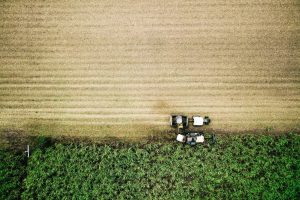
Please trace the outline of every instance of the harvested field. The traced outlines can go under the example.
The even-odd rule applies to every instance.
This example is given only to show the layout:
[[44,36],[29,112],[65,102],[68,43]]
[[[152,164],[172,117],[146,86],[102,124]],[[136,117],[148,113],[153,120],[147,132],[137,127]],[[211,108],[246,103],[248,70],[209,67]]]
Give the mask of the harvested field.
[[5,129],[22,129],[29,132],[57,135],[132,137],[145,137],[159,131],[168,130],[168,117],[169,113],[201,114],[210,116],[213,121],[209,129],[216,131],[272,130],[278,132],[292,130],[299,131],[300,123],[299,35],[300,3],[295,0],[285,0],[281,1],[269,0],[245,2],[231,0],[226,2],[213,0],[198,1],[194,0],[173,0],[165,2],[155,0],[129,1],[87,1],[65,0],[37,1],[5,0],[0,2],[0,128]]

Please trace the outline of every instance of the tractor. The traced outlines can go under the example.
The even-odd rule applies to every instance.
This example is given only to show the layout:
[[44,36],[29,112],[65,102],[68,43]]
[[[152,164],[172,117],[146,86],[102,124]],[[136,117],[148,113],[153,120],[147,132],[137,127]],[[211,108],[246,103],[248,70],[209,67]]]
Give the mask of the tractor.
[[199,143],[206,143],[213,144],[217,141],[214,134],[204,134],[203,132],[195,131],[185,131],[187,130],[189,126],[189,122],[191,122],[194,127],[200,127],[204,125],[209,125],[211,121],[209,117],[208,116],[202,117],[198,115],[194,115],[190,120],[188,116],[182,115],[175,115],[175,114],[170,116],[170,126],[174,128],[177,128],[177,135],[176,139],[177,141],[185,144],[189,144],[190,146],[194,146]]
[[176,138],[177,141],[182,143],[187,144],[191,146],[194,146],[199,143],[205,144],[203,143],[214,144],[216,142],[216,138],[214,134],[209,134],[211,135],[205,134],[202,132],[187,132],[184,134],[179,133]]
[[198,115],[194,115],[190,121],[187,116],[183,115],[171,115],[170,118],[170,126],[175,128],[179,128],[183,129],[188,128],[189,124],[189,121],[193,123],[193,126],[198,127],[205,125],[209,125],[211,121],[209,117],[208,116],[202,117]]

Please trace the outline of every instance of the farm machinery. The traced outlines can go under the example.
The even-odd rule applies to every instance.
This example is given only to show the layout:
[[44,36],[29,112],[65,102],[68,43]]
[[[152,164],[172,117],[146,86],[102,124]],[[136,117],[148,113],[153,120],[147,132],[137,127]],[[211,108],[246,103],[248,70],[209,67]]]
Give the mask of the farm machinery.
[[200,127],[205,125],[209,125],[211,121],[209,117],[208,116],[202,117],[198,115],[193,116],[190,120],[188,116],[182,115],[171,115],[170,118],[170,126],[177,129],[177,135],[176,140],[179,142],[193,146],[199,143],[203,143],[202,144],[206,143],[213,144],[216,142],[216,138],[214,134],[206,134],[201,131],[192,131],[186,130],[189,128],[189,124],[191,124],[195,127]]

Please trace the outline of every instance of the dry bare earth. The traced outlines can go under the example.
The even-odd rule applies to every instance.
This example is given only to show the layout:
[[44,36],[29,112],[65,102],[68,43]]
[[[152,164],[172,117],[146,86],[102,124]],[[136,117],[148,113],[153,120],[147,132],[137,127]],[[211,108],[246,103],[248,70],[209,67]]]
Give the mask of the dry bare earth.
[[214,121],[210,127],[215,130],[236,131],[273,129],[277,131],[298,130],[300,126],[299,59],[299,2],[295,0],[253,0],[249,2],[231,0],[227,1],[206,0],[202,1],[193,0],[163,1],[155,0],[129,1],[94,1],[56,0],[50,1],[2,0],[0,4],[0,123],[1,128],[14,128],[32,132],[63,135],[114,136],[136,137],[149,135],[158,130],[168,130],[168,113],[177,113],[209,115]]

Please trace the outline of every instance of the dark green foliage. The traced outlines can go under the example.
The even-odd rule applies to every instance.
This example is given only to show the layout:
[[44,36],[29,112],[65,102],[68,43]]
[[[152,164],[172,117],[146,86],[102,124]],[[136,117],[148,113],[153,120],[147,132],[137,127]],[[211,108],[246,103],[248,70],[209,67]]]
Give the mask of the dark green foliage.
[[25,172],[25,160],[23,155],[19,155],[10,151],[0,150],[0,199],[8,199],[6,200],[15,199],[19,199],[21,195],[22,183],[22,177],[24,176]]
[[33,150],[37,150],[38,149],[44,151],[46,151],[44,150],[52,145],[52,143],[51,138],[44,136],[39,136],[33,139],[33,145],[32,143],[33,149]]
[[300,136],[293,134],[278,136],[235,136],[219,139],[218,144],[207,149],[200,145],[193,148],[175,143],[171,144],[151,144],[141,147],[137,146],[118,148],[107,146],[63,145],[58,144],[43,152],[37,149],[29,160],[28,175],[25,181],[25,190],[22,197],[26,199],[69,199],[73,198],[78,199],[295,199],[299,198],[300,184],[300,164],[299,160],[300,150]]

